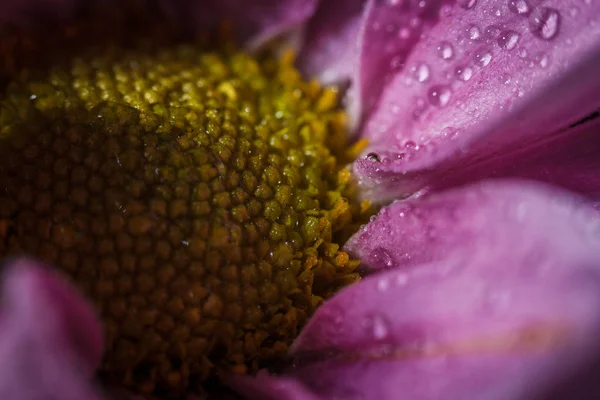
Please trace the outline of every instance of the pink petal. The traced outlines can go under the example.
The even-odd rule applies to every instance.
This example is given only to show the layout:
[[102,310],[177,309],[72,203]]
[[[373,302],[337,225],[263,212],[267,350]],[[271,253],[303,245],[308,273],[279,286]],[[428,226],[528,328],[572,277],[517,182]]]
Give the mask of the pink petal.
[[246,399],[251,400],[320,400],[320,398],[312,393],[299,382],[293,379],[281,378],[275,378],[264,374],[260,374],[256,377],[242,376],[230,376],[225,379],[227,383]]
[[[371,29],[389,27],[387,39],[381,35],[376,39],[362,43],[375,54],[365,56],[372,60],[372,65],[362,64],[362,73],[388,83],[361,133],[371,140],[370,155],[355,163],[355,172],[360,175],[366,189],[387,187],[387,197],[410,194],[429,183],[434,172],[452,170],[472,171],[477,162],[487,159],[491,154],[505,154],[524,144],[540,144],[550,136],[559,134],[571,124],[600,108],[600,81],[596,77],[600,61],[600,2],[552,0],[510,1],[464,0],[452,5],[440,0],[423,2],[378,2],[369,17]],[[409,24],[395,23],[394,16],[418,13],[421,3],[423,16],[414,17]],[[408,54],[401,46],[404,37],[411,38],[419,34],[419,40]],[[395,71],[385,61],[397,51],[400,60]]]
[[316,77],[322,82],[328,84],[344,82],[352,79],[356,68],[358,48],[355,44],[359,39],[360,29],[363,18],[363,12],[366,0],[346,0],[342,8],[338,3],[330,1],[322,1],[306,28],[306,32],[302,52],[300,56],[300,67],[307,76]]
[[257,47],[272,38],[299,28],[311,17],[318,5],[318,0],[254,0],[250,2],[242,0],[193,1],[189,0],[160,0],[161,5],[171,16],[196,30],[212,28],[224,20],[234,21],[236,32],[244,43],[251,47]]
[[[368,249],[379,245],[390,255],[396,255],[395,247],[404,248],[418,260],[435,259],[439,261],[380,272],[341,292],[322,306],[297,340],[293,350],[296,362],[290,373],[323,398],[406,399],[535,399],[538,393],[589,362],[600,350],[597,338],[600,333],[600,221],[594,210],[567,194],[540,185],[511,182],[490,182],[446,193],[420,203],[394,204],[371,225],[360,243]],[[422,246],[404,245],[414,231],[420,234]],[[396,258],[393,266],[409,265],[403,259]],[[435,256],[420,253],[426,246]],[[463,247],[452,251],[451,242]],[[408,224],[406,232],[396,227]],[[432,234],[426,238],[421,232]]]
[[[538,189],[533,182],[489,181],[469,188],[434,194],[417,199],[396,202],[383,209],[376,218],[353,236],[346,244],[346,250],[362,260],[369,268],[378,269],[413,266],[426,263],[464,257],[505,258],[507,249],[511,249],[514,257],[522,257],[518,250],[538,252],[541,257],[555,246],[561,248],[575,239],[568,236],[573,228],[557,229],[557,221],[547,217],[556,213],[565,216],[561,223],[575,225],[586,223],[579,214],[567,214],[565,203],[575,210],[582,199],[554,195],[552,190],[540,185]],[[515,229],[519,229],[519,235],[514,234]],[[529,238],[523,243],[523,237]],[[575,220],[568,220],[571,215]]]
[[0,398],[8,400],[95,400],[100,398],[91,382],[91,378],[102,357],[102,328],[91,309],[70,285],[50,271],[30,260],[17,260],[6,267],[2,284],[3,301],[0,316]]
[[600,206],[600,117],[570,129],[567,137],[530,148],[525,148],[506,157],[495,157],[479,164],[477,168],[466,174],[464,170],[446,171],[438,176],[430,184],[438,190],[463,184],[468,181],[478,180],[488,177],[523,177],[552,183],[576,192],[584,194],[594,201]]

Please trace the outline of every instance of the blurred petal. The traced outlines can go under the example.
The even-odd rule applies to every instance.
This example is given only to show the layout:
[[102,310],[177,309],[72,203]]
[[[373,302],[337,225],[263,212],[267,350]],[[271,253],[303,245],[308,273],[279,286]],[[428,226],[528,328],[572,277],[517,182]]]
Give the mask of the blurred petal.
[[90,308],[71,286],[50,271],[30,260],[18,260],[6,266],[2,283],[3,302],[0,317],[0,398],[8,400],[95,400],[100,398],[91,384],[92,376],[102,357],[102,345],[101,326]]
[[226,382],[246,399],[251,400],[320,400],[321,398],[313,394],[299,382],[293,379],[271,377],[260,373],[257,377],[243,376],[239,375],[227,377]]
[[358,48],[357,43],[363,18],[366,0],[347,0],[341,8],[339,3],[328,1],[322,1],[306,29],[306,35],[302,52],[300,56],[300,67],[307,76],[316,77],[322,82],[328,84],[345,82],[352,79],[357,66]]
[[[600,108],[600,80],[596,79],[600,61],[600,3],[556,0],[515,1],[467,0],[450,5],[440,1],[416,2],[376,2],[383,17],[372,20],[371,25],[385,27],[391,15],[407,14],[402,8],[417,8],[424,3],[423,14],[436,13],[440,20],[419,35],[419,41],[406,58],[403,51],[396,71],[382,64],[372,72],[382,81],[382,76],[388,75],[389,79],[376,108],[370,116],[362,132],[371,140],[370,155],[356,162],[355,168],[369,194],[386,197],[405,196],[428,184],[436,172],[450,170],[472,171],[477,163],[493,155],[506,154],[525,145],[540,145],[552,135],[567,134],[564,129]],[[402,43],[402,37],[413,37],[411,23],[390,26],[387,40],[371,41],[363,45],[380,53],[390,43]],[[417,27],[436,19],[419,17],[410,21]],[[373,190],[382,186],[386,188],[382,194]]]
[[[323,398],[416,399],[465,399],[474,396],[484,399],[535,399],[537,393],[588,362],[594,354],[600,354],[597,338],[600,333],[600,221],[596,213],[578,199],[544,186],[511,182],[490,182],[440,195],[408,207],[399,203],[390,206],[368,229],[374,235],[363,238],[361,245],[368,247],[379,246],[393,256],[397,247],[402,248],[412,232],[429,232],[431,236],[422,238],[410,253],[423,261],[431,257],[420,252],[426,245],[439,261],[408,268],[396,268],[370,276],[358,284],[345,289],[320,307],[294,345],[295,366],[290,373]],[[386,241],[380,233],[388,228],[397,229],[386,233]],[[393,266],[403,266],[403,261],[392,260]],[[410,227],[405,232],[399,231],[404,223]],[[451,242],[462,247],[452,251]]]
[[242,0],[225,0],[205,1],[181,0],[159,0],[164,9],[173,17],[196,30],[212,28],[224,20],[229,20],[235,22],[235,29],[241,41],[251,47],[256,47],[273,38],[299,28],[311,17],[318,5],[318,0],[254,0],[250,2]]

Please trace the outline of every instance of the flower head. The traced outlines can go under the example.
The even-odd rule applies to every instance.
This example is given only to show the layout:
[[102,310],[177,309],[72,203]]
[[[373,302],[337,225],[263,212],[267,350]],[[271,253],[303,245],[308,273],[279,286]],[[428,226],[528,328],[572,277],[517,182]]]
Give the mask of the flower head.
[[[292,0],[283,2],[265,0],[248,3],[233,0],[200,3],[183,1],[154,3],[173,25],[187,30],[209,29],[225,18],[234,21],[240,41],[254,51],[275,38],[294,38],[299,50],[297,65],[307,75],[344,89],[351,136],[369,145],[351,167],[363,198],[383,205],[382,211],[348,240],[344,250],[362,261],[365,278],[328,299],[311,318],[290,349],[291,363],[253,377],[224,373],[220,377],[243,396],[258,399],[398,399],[483,398],[487,399],[572,398],[599,390],[593,378],[600,350],[595,339],[600,331],[600,222],[597,211],[599,189],[598,140],[599,80],[595,77],[600,61],[600,5],[597,1],[509,0],[350,0],[342,2]],[[71,304],[82,304],[65,285],[29,261],[7,270],[5,281],[6,317],[0,343],[12,351],[10,360],[23,360],[36,391],[32,396],[47,395],[48,385],[61,385],[76,398],[92,398],[98,393],[86,385],[87,372],[98,364],[99,328],[87,306],[65,307],[65,295]],[[26,398],[21,368],[11,368],[16,384],[0,381],[7,398]],[[64,373],[46,376],[45,365],[59,366]],[[50,283],[34,297],[30,288],[42,281]],[[22,16],[24,8],[11,7],[4,12]],[[61,344],[49,351],[50,338]],[[33,323],[41,309],[47,317]]]

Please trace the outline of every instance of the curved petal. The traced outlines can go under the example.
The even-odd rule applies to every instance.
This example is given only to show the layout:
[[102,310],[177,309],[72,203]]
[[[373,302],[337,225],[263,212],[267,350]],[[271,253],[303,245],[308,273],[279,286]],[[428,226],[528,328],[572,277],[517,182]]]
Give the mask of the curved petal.
[[[288,372],[324,398],[406,399],[461,399],[474,397],[489,399],[535,399],[540,391],[589,362],[591,357],[600,353],[597,337],[600,332],[600,221],[595,211],[567,194],[540,185],[511,182],[489,182],[441,195],[420,204],[415,202],[410,212],[421,217],[405,233],[428,231],[425,227],[434,224],[433,237],[422,240],[440,261],[380,272],[342,291],[319,309],[294,345],[295,367]],[[369,232],[385,231],[386,227],[404,224],[407,210],[402,204],[394,204],[369,227]],[[379,235],[372,236],[372,240],[392,254],[395,246],[402,247],[409,236],[388,231],[386,241]],[[451,241],[460,242],[463,249],[441,254]],[[415,257],[427,260],[417,249]],[[390,224],[382,225],[384,217],[391,219]]]
[[241,376],[230,376],[225,379],[227,383],[246,399],[251,400],[320,400],[321,398],[313,394],[299,382],[293,379],[271,377],[260,373],[257,377]]
[[464,183],[489,177],[522,177],[556,184],[568,189],[585,195],[600,207],[600,118],[596,118],[583,124],[571,128],[567,137],[554,140],[542,145],[517,151],[506,157],[495,157],[479,164],[477,168],[467,173],[463,170],[445,171],[443,175],[436,176],[430,183],[437,190],[456,186]]
[[[600,108],[600,82],[596,77],[600,59],[600,3],[596,1],[530,0],[515,1],[471,0],[449,5],[441,1],[419,2],[410,7],[418,7],[422,2],[438,13],[439,20],[422,34],[419,41],[396,72],[383,65],[374,71],[380,76],[389,75],[388,83],[361,133],[372,141],[366,154],[373,153],[355,163],[355,172],[362,177],[363,184],[368,190],[387,185],[387,196],[407,195],[430,182],[434,173],[449,170],[472,170],[477,163],[493,154],[506,154],[525,144],[539,144],[552,135],[563,133],[565,128]],[[391,39],[368,43],[371,49],[382,49],[389,43],[399,43],[403,25],[394,25],[395,36],[390,34]],[[389,2],[380,2],[381,14],[388,15],[405,13]]]
[[[382,209],[375,219],[350,238],[346,244],[345,249],[360,259],[370,269],[381,269],[413,266],[425,263],[466,257],[505,258],[507,249],[511,249],[513,256],[522,257],[528,251],[538,252],[540,258],[557,246],[561,248],[572,241],[570,224],[576,226],[584,221],[569,220],[570,215],[566,211],[565,202],[574,210],[583,200],[575,198],[569,200],[553,195],[551,189],[525,190],[534,183],[523,184],[489,181],[468,188],[439,193],[417,199],[398,201]],[[547,217],[560,212],[564,229],[554,220]],[[573,213],[574,218],[581,218]]]
[[225,19],[235,22],[235,28],[240,40],[251,48],[257,47],[272,38],[299,28],[312,16],[320,0],[255,0],[251,2],[240,0],[197,1],[185,0],[159,0],[164,10],[169,13],[172,17],[197,30],[214,27]]
[[6,266],[2,283],[3,300],[0,315],[0,398],[10,400],[37,400],[41,399],[72,400],[93,400],[101,398],[91,384],[91,377],[101,360],[103,348],[100,325],[91,309],[76,293],[72,287],[49,271],[32,261],[18,260]]

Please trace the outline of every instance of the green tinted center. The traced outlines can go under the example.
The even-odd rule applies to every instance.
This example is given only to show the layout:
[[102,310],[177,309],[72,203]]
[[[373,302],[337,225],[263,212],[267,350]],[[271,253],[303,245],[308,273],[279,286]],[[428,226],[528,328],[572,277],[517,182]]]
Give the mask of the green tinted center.
[[107,349],[103,370],[110,380],[121,382],[148,393],[163,388],[179,393],[221,368],[241,372],[251,371],[283,357],[298,331],[325,296],[357,279],[357,263],[340,250],[340,243],[353,228],[361,212],[343,155],[346,144],[344,116],[337,108],[337,91],[302,80],[288,55],[279,60],[226,50],[208,52],[191,45],[179,45],[167,49],[137,50],[111,49],[93,57],[77,58],[41,73],[24,70],[9,84],[0,101],[0,217],[5,228],[0,241],[1,256],[25,253],[39,257],[70,276],[99,310],[106,330]]

